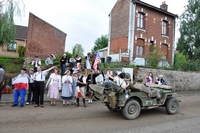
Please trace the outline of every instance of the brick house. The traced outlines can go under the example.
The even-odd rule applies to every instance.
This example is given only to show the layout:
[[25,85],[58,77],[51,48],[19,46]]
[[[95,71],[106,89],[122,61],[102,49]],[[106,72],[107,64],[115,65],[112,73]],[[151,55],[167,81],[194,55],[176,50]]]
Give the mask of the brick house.
[[174,58],[175,36],[175,21],[178,16],[174,14],[167,11],[168,5],[164,1],[159,8],[139,0],[117,0],[117,1],[110,13],[109,18],[109,36],[108,51],[108,55],[112,57],[112,61],[120,61],[127,60],[130,64],[141,65],[145,65],[145,54],[149,52],[149,51],[152,46],[156,46],[160,48],[162,53],[166,54],[162,57],[166,65],[173,64]]
[[29,13],[29,18],[28,31],[27,38],[26,51],[25,56],[28,57],[33,57],[37,55],[40,58],[46,58],[52,53],[55,55],[60,55],[64,52],[65,48],[65,45],[66,33],[65,33],[48,23],[31,13]]
[[15,43],[12,43],[6,44],[1,47],[0,48],[0,55],[11,56],[18,56],[17,47],[20,46],[26,46],[27,37],[27,33],[28,27],[16,25],[15,41]]

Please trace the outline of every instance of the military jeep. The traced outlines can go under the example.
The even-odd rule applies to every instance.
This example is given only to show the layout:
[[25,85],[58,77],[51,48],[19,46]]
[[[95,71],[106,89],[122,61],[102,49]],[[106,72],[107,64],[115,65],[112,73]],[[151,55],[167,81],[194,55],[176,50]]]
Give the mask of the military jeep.
[[178,111],[179,105],[179,101],[174,97],[175,91],[173,87],[164,85],[152,84],[147,87],[144,84],[140,83],[136,83],[133,85],[133,89],[129,89],[128,94],[127,91],[126,92],[124,88],[122,88],[111,82],[104,82],[103,84],[99,85],[92,85],[91,83],[90,87],[94,92],[95,97],[99,98],[107,107],[110,111],[115,111],[120,110],[125,118],[131,120],[131,119],[135,119],[140,115],[141,109],[148,109],[160,107],[164,107],[166,108],[166,112],[171,115],[176,113]]

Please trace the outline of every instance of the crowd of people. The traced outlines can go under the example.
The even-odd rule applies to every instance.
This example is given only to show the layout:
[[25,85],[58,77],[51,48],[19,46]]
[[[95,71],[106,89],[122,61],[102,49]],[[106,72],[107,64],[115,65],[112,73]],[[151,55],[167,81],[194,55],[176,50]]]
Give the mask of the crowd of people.
[[[12,106],[13,107],[20,105],[22,108],[26,103],[26,105],[33,104],[37,107],[44,107],[44,95],[45,87],[48,91],[47,96],[50,100],[50,106],[56,106],[56,101],[61,97],[64,107],[71,104],[79,106],[79,98],[81,97],[83,102],[83,106],[86,107],[86,103],[85,98],[87,94],[88,98],[89,98],[88,103],[92,103],[93,97],[91,92],[88,86],[90,84],[96,84],[95,78],[99,75],[95,71],[90,64],[90,60],[92,57],[89,52],[86,57],[86,64],[85,69],[89,69],[91,72],[87,77],[83,76],[83,72],[81,71],[82,67],[81,62],[82,64],[82,58],[78,55],[75,57],[73,56],[68,60],[65,53],[60,60],[60,69],[54,65],[54,61],[56,58],[52,53],[45,61],[46,67],[45,71],[41,69],[41,61],[37,55],[31,63],[33,67],[28,70],[28,72],[26,68],[22,68],[20,74],[14,78],[14,102]],[[66,71],[66,65],[68,62],[70,69]],[[26,91],[28,91],[27,98],[25,104]],[[20,96],[20,104],[18,102]]]
[[[34,104],[35,107],[44,107],[44,95],[45,87],[48,91],[47,96],[50,100],[50,106],[56,106],[56,101],[61,97],[63,106],[74,105],[77,107],[80,106],[79,99],[82,98],[83,106],[86,107],[86,102],[85,98],[88,97],[88,104],[93,103],[94,96],[92,91],[89,86],[91,84],[97,84],[97,76],[101,75],[100,71],[98,67],[93,69],[94,60],[91,66],[90,61],[93,58],[89,52],[85,57],[86,61],[85,62],[85,69],[90,71],[90,73],[87,73],[84,77],[81,64],[82,60],[81,57],[77,55],[76,57],[72,56],[69,60],[70,69],[66,71],[66,63],[69,63],[65,53],[60,60],[60,69],[54,65],[54,60],[57,58],[52,54],[46,59],[45,63],[47,67],[44,71],[41,68],[41,62],[37,55],[32,62],[33,68],[30,68],[28,72],[26,68],[22,68],[20,74],[14,78],[14,102],[12,106],[13,108],[19,105],[18,101],[20,96],[20,107],[23,107],[25,105]],[[111,81],[115,83],[122,88],[125,89],[125,93],[129,93],[127,88],[130,86],[131,79],[125,79],[125,73],[118,73],[114,71],[110,75],[110,71],[108,71],[105,76],[103,80]],[[144,86],[148,87],[148,85],[153,83],[158,84],[167,85],[162,75],[159,75],[159,77],[156,77],[154,82],[153,72],[149,72],[147,76],[145,75],[146,82]],[[28,91],[27,98],[25,104],[26,91]],[[48,73],[50,75],[47,77]]]

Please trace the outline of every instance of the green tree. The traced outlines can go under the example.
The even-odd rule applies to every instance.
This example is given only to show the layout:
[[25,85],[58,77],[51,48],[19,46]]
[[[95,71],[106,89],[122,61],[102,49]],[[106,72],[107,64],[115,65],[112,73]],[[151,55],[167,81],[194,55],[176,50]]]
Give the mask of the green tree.
[[72,53],[74,56],[78,55],[82,57],[84,56],[84,52],[83,48],[81,44],[76,44],[72,49]]
[[176,55],[175,53],[174,60],[174,68],[180,70],[181,70],[184,65],[187,64],[186,56],[184,55],[182,54],[184,53],[177,53]]
[[5,44],[14,42],[15,38],[15,32],[14,17],[14,13],[16,13],[16,15],[21,16],[21,11],[24,7],[24,4],[22,0],[4,0],[0,2],[0,46],[4,45]]
[[108,35],[101,35],[101,37],[96,39],[95,42],[95,44],[91,51],[94,52],[94,51],[98,51],[100,49],[104,48],[108,46]]
[[200,54],[200,7],[200,1],[198,0],[188,0],[188,5],[185,6],[185,10],[184,11],[180,17],[180,29],[179,29],[181,37],[180,35],[180,37],[177,44],[177,50],[187,56],[189,60],[195,60],[199,58]]

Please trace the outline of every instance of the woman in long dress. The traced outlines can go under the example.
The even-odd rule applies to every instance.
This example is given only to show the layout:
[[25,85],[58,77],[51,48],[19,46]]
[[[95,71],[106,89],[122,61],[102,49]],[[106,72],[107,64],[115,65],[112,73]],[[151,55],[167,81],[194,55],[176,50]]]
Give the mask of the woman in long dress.
[[89,52],[86,57],[86,69],[91,69],[90,61],[91,55]]
[[63,105],[66,105],[66,101],[67,101],[67,105],[69,105],[69,102],[72,98],[72,93],[73,93],[72,89],[72,85],[73,81],[71,75],[70,77],[70,72],[68,69],[65,73],[66,75],[62,77],[62,85],[63,83],[62,92]]
[[61,78],[58,68],[55,68],[54,71],[55,72],[51,74],[47,82],[46,86],[50,85],[49,86],[48,93],[47,92],[47,97],[51,98],[51,104],[49,105],[54,106],[56,105],[56,99],[60,98],[59,97],[59,91],[61,88]]
[[77,82],[78,78],[77,73],[73,73],[73,77],[72,80],[73,78],[72,89],[73,93],[72,94],[72,104],[76,104],[76,99],[77,93],[76,92]]

